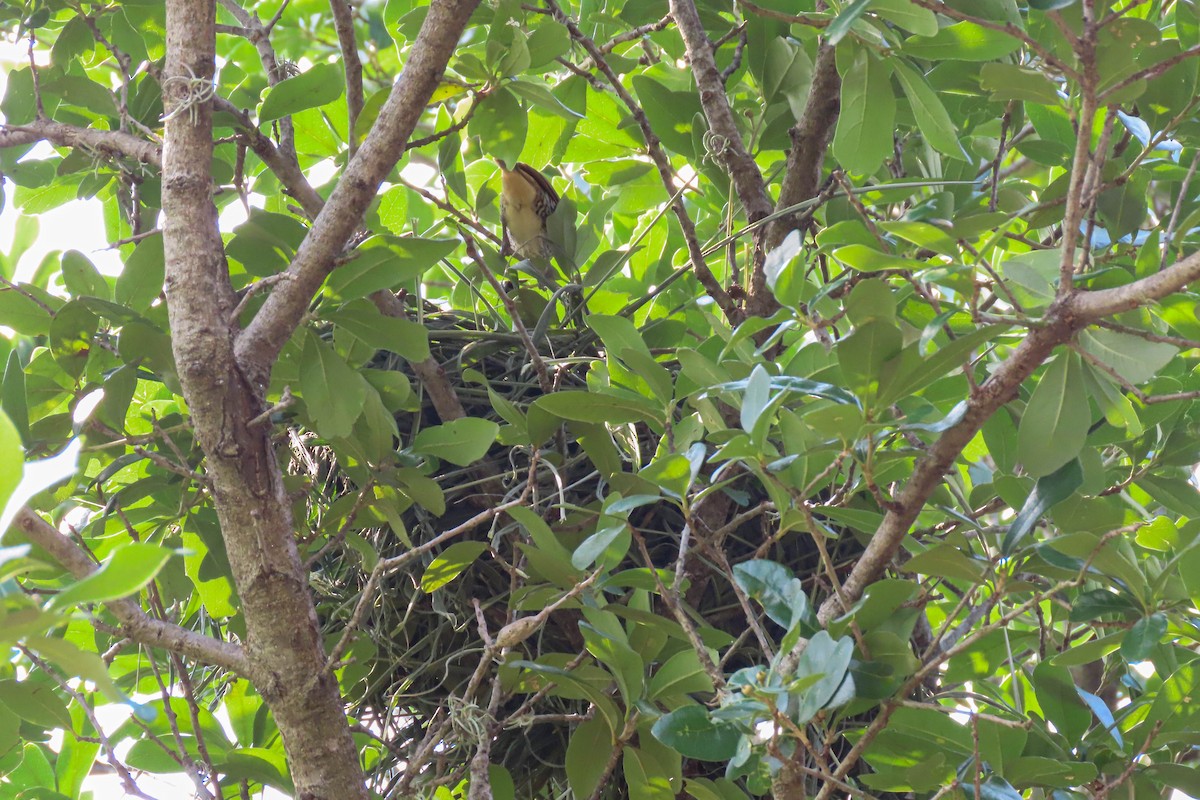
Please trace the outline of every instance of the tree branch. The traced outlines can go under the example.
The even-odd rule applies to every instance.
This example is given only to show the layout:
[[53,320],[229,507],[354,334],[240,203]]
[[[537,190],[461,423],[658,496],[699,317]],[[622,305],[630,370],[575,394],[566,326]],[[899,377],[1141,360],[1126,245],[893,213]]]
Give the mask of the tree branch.
[[[792,141],[776,210],[788,208],[818,195],[824,159],[840,112],[840,96],[841,80],[836,68],[835,47],[822,42],[818,47],[810,90],[806,105],[798,122],[790,131]],[[767,251],[777,248],[791,230],[799,229],[811,217],[811,213],[801,212],[781,217],[771,224],[766,243]]]
[[[163,648],[242,675],[248,674],[248,665],[244,651],[239,645],[218,640],[151,617],[143,611],[137,601],[131,598],[123,598],[105,603],[105,607],[121,622],[121,634],[144,645]],[[96,572],[96,565],[86,552],[30,509],[24,508],[17,512],[13,525],[29,541],[46,552],[79,580]]]
[[[696,82],[701,106],[709,126],[709,135],[706,139],[718,160],[729,174],[734,188],[750,223],[764,218],[772,212],[772,203],[761,172],[753,157],[746,149],[725,91],[725,77],[716,66],[713,49],[693,0],[670,0],[670,8],[683,38],[691,69]],[[762,245],[762,232],[754,234],[754,244],[747,271],[747,312],[752,315],[766,316],[778,307],[773,295],[768,288],[763,270],[764,252]]]
[[742,311],[716,278],[707,264],[695,230],[695,226],[675,186],[675,175],[669,158],[663,150],[660,139],[653,131],[645,114],[621,81],[593,40],[585,35],[574,21],[568,17],[555,0],[543,0],[553,17],[566,27],[572,38],[584,47],[595,64],[603,73],[617,95],[630,110],[642,133],[648,153],[655,164],[668,195],[675,195],[670,204],[680,224],[687,246],[693,273],[706,292],[716,303],[732,324],[740,322],[744,315]]
[[354,28],[354,8],[345,0],[330,0],[334,24],[343,58],[344,69],[346,78],[346,95],[348,111],[348,141],[350,157],[353,157],[358,147],[356,131],[357,121],[361,113],[364,101],[363,90],[363,71],[358,52]]
[[1128,284],[1112,288],[1076,293],[1069,298],[1068,308],[1082,320],[1090,322],[1155,302],[1181,290],[1190,283],[1200,280],[1200,252],[1196,252],[1178,261],[1166,269]]
[[100,130],[69,125],[43,118],[23,125],[10,125],[0,126],[0,148],[26,145],[39,141],[46,141],[58,147],[85,148],[102,156],[112,158],[123,157],[154,166],[161,167],[161,149],[157,144],[123,132]]
[[[916,464],[912,476],[895,499],[896,504],[887,514],[843,585],[842,596],[832,595],[821,606],[818,613],[819,625],[824,626],[844,611],[843,602],[855,603],[869,584],[878,579],[895,556],[905,535],[930,496],[961,452],[991,415],[1015,396],[1021,384],[1049,355],[1056,346],[1066,341],[1085,325],[1061,304],[1051,309],[1045,326],[1033,329],[1017,348],[967,400],[967,408],[961,420],[943,433]],[[793,670],[803,649],[801,644],[789,654],[789,668]]]
[[697,85],[700,101],[711,133],[720,138],[715,155],[729,173],[736,191],[751,223],[771,213],[772,203],[767,193],[762,174],[752,156],[747,152],[724,90],[724,82],[716,65],[711,44],[692,0],[671,0],[670,7],[683,39],[691,69]]
[[[323,642],[307,578],[297,548],[290,503],[268,426],[252,424],[264,409],[259,384],[249,381],[238,365],[234,352],[236,325],[231,316],[238,302],[230,284],[213,196],[212,167],[212,101],[195,87],[210,85],[215,68],[215,0],[167,0],[166,9],[167,42],[163,84],[166,115],[162,189],[167,302],[174,358],[197,438],[205,454],[217,514],[245,621],[249,677],[271,710],[281,733],[298,796],[365,800],[367,791],[335,678],[324,674]],[[317,676],[301,686],[295,675]]]
[[258,386],[264,385],[272,364],[302,319],[313,296],[335,266],[337,258],[356,229],[383,180],[398,161],[444,71],[465,26],[479,0],[448,0],[432,5],[416,42],[411,47],[403,70],[369,135],[349,165],[298,251],[288,271],[292,277],[273,291],[248,327],[237,337],[236,350],[239,364]]

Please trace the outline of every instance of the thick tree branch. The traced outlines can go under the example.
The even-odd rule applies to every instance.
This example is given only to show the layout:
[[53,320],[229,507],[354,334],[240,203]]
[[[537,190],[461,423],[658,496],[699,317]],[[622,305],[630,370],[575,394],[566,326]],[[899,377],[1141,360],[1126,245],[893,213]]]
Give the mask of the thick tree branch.
[[336,264],[336,260],[355,231],[384,178],[396,164],[443,73],[464,28],[479,0],[447,0],[432,5],[417,40],[409,51],[404,69],[366,140],[349,165],[305,239],[288,271],[292,278],[274,290],[246,330],[238,338],[236,349],[239,363],[258,385],[264,385],[272,364],[306,312],[308,304]]
[[310,219],[315,219],[325,202],[308,181],[295,158],[287,155],[259,130],[249,115],[224,98],[214,98],[214,109],[228,114],[233,117],[251,149],[279,180],[287,193],[298,202]]
[[161,150],[157,144],[120,131],[97,130],[64,124],[43,118],[24,125],[0,125],[0,148],[26,145],[43,140],[60,147],[83,148],[104,157],[115,158],[123,157],[154,166],[161,166]]
[[730,175],[736,192],[747,214],[748,221],[753,222],[772,213],[772,203],[767,193],[762,174],[752,156],[747,152],[724,90],[724,82],[716,65],[711,44],[692,0],[671,0],[670,9],[682,35],[691,69],[696,82],[700,101],[712,135],[717,137],[714,154]]
[[[825,156],[839,116],[841,80],[836,68],[835,47],[823,43],[818,46],[809,96],[800,119],[790,132],[792,142],[777,204],[777,210],[790,207],[817,196]],[[777,248],[789,232],[804,225],[810,214],[802,212],[781,217],[771,224],[766,242],[767,250]]]
[[290,505],[268,426],[252,424],[264,409],[259,390],[240,371],[234,354],[236,297],[231,287],[212,192],[212,102],[196,89],[209,84],[215,69],[215,9],[213,0],[168,0],[164,102],[167,109],[163,155],[162,199],[167,300],[174,357],[196,435],[205,454],[217,513],[246,624],[245,647],[249,676],[269,706],[282,735],[298,797],[365,800],[367,791],[335,678],[324,672],[324,648],[307,578],[297,550]]
[[[248,666],[245,653],[239,645],[218,640],[150,617],[133,598],[123,598],[105,603],[105,607],[121,622],[121,634],[141,644],[153,647],[161,647],[199,661],[244,675],[248,674]],[[13,525],[30,542],[46,552],[78,579],[83,579],[96,571],[97,565],[78,545],[28,508],[24,508],[17,512]]]
[[1067,303],[1070,310],[1081,319],[1090,322],[1155,302],[1181,290],[1190,283],[1200,280],[1200,252],[1196,252],[1178,261],[1166,269],[1128,284],[1108,289],[1074,293]]
[[[684,41],[691,69],[696,82],[701,106],[709,126],[709,135],[705,138],[716,158],[729,174],[734,188],[750,223],[766,217],[774,210],[763,177],[753,156],[747,151],[725,92],[725,77],[716,66],[713,46],[708,37],[693,0],[671,0],[670,8]],[[764,255],[762,232],[756,232],[747,273],[747,313],[764,317],[779,306],[768,287],[763,269]]]
[[[261,62],[267,73],[268,86],[274,86],[290,76],[288,66],[278,62],[270,37],[271,30],[280,18],[289,3],[285,0],[276,15],[266,26],[261,22],[255,12],[246,10],[235,0],[220,0],[220,4],[242,25],[250,42],[255,46]],[[281,148],[288,158],[295,161],[294,128],[291,117],[285,117],[279,121]]]
[[[1129,310],[1161,299],[1200,279],[1200,253],[1194,253],[1166,270],[1121,287],[1089,292],[1075,291],[1052,306],[1044,326],[1033,329],[1015,350],[970,397],[963,419],[942,434],[917,463],[912,476],[896,498],[896,507],[889,511],[843,586],[843,595],[830,597],[822,605],[818,614],[820,625],[826,625],[845,610],[842,602],[852,603],[858,600],[867,586],[881,576],[896,554],[905,535],[932,493],[964,448],[991,415],[1015,396],[1022,382],[1042,364],[1056,346],[1066,343],[1080,330],[1105,316]],[[802,642],[790,655],[788,666],[793,668],[804,646]]]
[[850,604],[858,600],[866,587],[881,576],[894,557],[910,527],[932,493],[964,448],[995,411],[1015,397],[1020,385],[1050,354],[1056,346],[1068,340],[1084,325],[1061,307],[1052,311],[1045,326],[1033,329],[1017,348],[967,400],[967,410],[960,421],[942,434],[917,463],[910,479],[895,499],[894,508],[889,511],[843,585],[842,595],[828,597],[817,614],[822,627],[843,612],[842,598]]

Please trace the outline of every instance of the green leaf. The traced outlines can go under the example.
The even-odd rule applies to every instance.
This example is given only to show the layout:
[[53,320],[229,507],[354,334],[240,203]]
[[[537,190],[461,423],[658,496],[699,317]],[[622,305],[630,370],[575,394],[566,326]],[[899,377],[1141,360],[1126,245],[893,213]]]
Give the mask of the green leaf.
[[436,457],[460,466],[466,466],[483,457],[494,442],[499,431],[499,427],[494,421],[477,418],[468,417],[450,421],[442,425],[426,428],[417,434],[412,444],[412,449],[416,452]]
[[305,335],[300,365],[300,387],[302,397],[319,433],[327,439],[341,438],[349,435],[355,421],[362,412],[365,395],[363,379],[331,347],[310,332]]
[[[602,526],[594,533],[582,541],[572,554],[571,559],[571,565],[578,570],[583,570],[588,568],[611,548],[623,550],[628,547],[631,536],[628,527],[628,523],[623,520],[617,520],[612,517],[602,517]],[[625,547],[620,547],[620,542],[624,542]]]
[[3,527],[0,527],[0,535],[6,530],[9,517],[7,510],[7,502],[20,483],[23,471],[23,452],[20,433],[7,414],[0,410],[0,510],[4,511],[3,517],[6,521]]
[[724,761],[733,757],[742,738],[742,732],[733,724],[713,719],[703,706],[688,705],[663,716],[653,725],[652,734],[664,744],[675,749],[685,757],[705,761]]
[[1078,355],[1065,350],[1054,359],[1038,383],[1023,413],[1018,430],[1018,456],[1028,474],[1037,477],[1049,475],[1077,457],[1082,449],[1091,423],[1091,415]]
[[578,726],[571,735],[566,752],[566,762],[565,766],[568,782],[575,797],[590,797],[604,775],[606,764],[613,746],[613,734],[603,716],[597,715]]
[[528,116],[513,93],[506,88],[499,88],[480,101],[467,129],[469,136],[479,138],[483,152],[493,158],[502,160],[511,165],[519,160],[527,136]]
[[440,260],[454,251],[459,241],[451,239],[426,239],[414,237],[387,236],[372,239],[370,245],[359,249],[354,259],[336,269],[327,280],[326,287],[338,297],[346,301],[364,297],[382,289],[393,289],[420,277]]
[[430,355],[427,329],[415,321],[383,315],[370,300],[360,298],[346,304],[336,311],[326,315],[327,319],[373,347],[394,352],[411,361],[422,361]]
[[872,0],[855,0],[842,9],[825,31],[828,43],[832,45],[836,44],[849,32],[853,25],[862,15],[868,6],[872,4]]
[[79,377],[85,368],[93,343],[93,339],[99,327],[99,321],[94,313],[81,300],[72,300],[58,310],[50,324],[49,335],[50,347],[55,360],[62,370],[73,377]]
[[653,130],[669,150],[690,158],[696,156],[693,140],[693,128],[697,122],[698,113],[700,121],[704,119],[698,96],[693,92],[680,92],[670,90],[649,76],[638,73],[632,79],[632,84]]
[[964,21],[941,29],[931,37],[915,36],[905,40],[901,49],[906,55],[930,61],[993,61],[1008,55],[1020,47],[1021,41],[1005,33],[981,26],[974,22]]
[[114,684],[103,661],[97,652],[83,650],[70,641],[58,638],[28,637],[25,641],[25,645],[41,656],[59,666],[66,675],[81,677],[94,683],[111,702],[129,702],[125,695]]
[[797,682],[820,674],[820,679],[803,690],[792,718],[799,724],[804,724],[823,709],[841,705],[853,698],[854,684],[849,670],[854,648],[853,642],[848,636],[834,640],[826,630],[820,630],[811,638],[798,663],[794,677]]
[[54,691],[50,684],[27,679],[22,681],[8,679],[0,681],[0,702],[23,719],[44,728],[71,728],[71,717],[66,704]]
[[1037,665],[1033,671],[1032,680],[1038,702],[1046,719],[1069,741],[1080,742],[1091,723],[1093,715],[1079,696],[1069,670],[1044,662]]
[[896,317],[896,300],[891,288],[885,281],[875,278],[868,278],[856,284],[845,301],[846,315],[855,326],[861,326],[877,319],[894,324]]
[[842,81],[841,94],[841,112],[838,119],[833,144],[833,152],[839,163],[850,172],[868,175],[874,173],[893,149],[895,102],[891,85],[891,68],[889,64],[872,56],[865,50],[859,50]]
[[60,609],[73,605],[105,602],[128,596],[137,592],[155,577],[171,557],[172,551],[155,544],[144,542],[130,542],[116,548],[94,573],[72,584],[51,599],[48,607]]
[[108,284],[89,259],[82,253],[76,250],[69,250],[62,255],[61,268],[64,285],[73,297],[91,296],[106,299],[110,296]]
[[1019,100],[1047,105],[1053,105],[1059,102],[1056,85],[1041,71],[1011,64],[989,63],[983,65],[980,72],[980,83],[982,88],[989,90],[993,101]]
[[609,668],[617,682],[618,687],[625,701],[626,707],[631,707],[643,699],[645,665],[640,656],[624,641],[612,636],[585,622],[580,622],[579,627],[588,651],[595,658]]
[[1096,207],[1102,222],[1111,239],[1115,241],[1131,234],[1139,229],[1148,216],[1147,189],[1148,183],[1146,177],[1141,173],[1136,172],[1120,185],[1105,190],[1096,198]]
[[1122,657],[1129,663],[1144,661],[1149,657],[1152,651],[1163,639],[1167,631],[1168,621],[1165,614],[1158,612],[1139,619],[1129,630],[1122,642],[1120,649]]
[[[76,437],[59,454],[50,458],[26,463],[22,471],[18,472],[21,477],[19,483],[11,490],[0,517],[0,534],[7,530],[18,512],[27,502],[41,491],[69,478],[75,474],[79,455],[82,449],[82,440]],[[2,473],[7,481],[11,481],[12,472],[7,470]],[[0,415],[0,419],[7,421],[5,415]]]
[[656,671],[648,686],[647,697],[651,700],[694,693],[711,693],[714,689],[712,682],[702,666],[695,650],[689,648],[682,650],[671,657]]
[[871,12],[894,23],[900,27],[920,36],[933,36],[938,30],[937,16],[931,10],[918,6],[910,0],[875,0],[871,4]]
[[162,235],[155,235],[138,242],[134,250],[126,260],[121,275],[117,278],[115,298],[116,302],[140,313],[147,311],[162,292],[165,273],[165,255]]
[[900,330],[892,323],[876,320],[859,327],[849,336],[839,341],[836,346],[837,358],[849,387],[861,394],[870,394],[877,390],[886,363],[900,354],[903,342]]
[[264,123],[292,115],[304,110],[322,106],[341,97],[345,87],[344,69],[338,63],[323,63],[314,66],[304,73],[284,80],[269,89],[259,110],[259,122]]
[[1004,555],[1011,555],[1026,536],[1051,507],[1071,496],[1083,484],[1083,474],[1081,464],[1078,458],[1074,458],[1052,473],[1039,478],[1034,488],[1010,526],[1003,541],[1001,550]]
[[894,255],[883,252],[876,247],[856,243],[837,248],[831,254],[835,259],[849,267],[864,272],[875,272],[890,269],[899,269],[922,270],[928,268],[929,264],[917,260]]
[[52,317],[51,312],[23,291],[24,285],[18,284],[17,289],[0,285],[0,318],[5,326],[10,327],[18,333],[29,336],[37,336],[44,335],[48,332]]
[[957,128],[942,102],[923,76],[899,59],[895,59],[891,63],[909,101],[921,133],[930,144],[943,154],[969,162],[970,158],[957,139]]
[[1084,350],[1134,385],[1145,383],[1156,377],[1162,368],[1166,366],[1179,351],[1177,347],[1171,344],[1150,341],[1138,336],[1100,328],[1083,330],[1079,335],[1079,344]]
[[294,795],[295,787],[291,780],[283,754],[276,750],[257,747],[247,747],[229,751],[222,764],[222,773],[234,780],[250,780],[279,790],[288,795]]
[[769,618],[786,630],[790,630],[794,623],[808,612],[808,599],[804,591],[802,582],[784,565],[765,559],[756,559],[736,564],[733,569],[734,579],[742,590],[761,605]]
[[531,67],[538,67],[548,63],[569,51],[570,47],[570,37],[566,28],[555,21],[549,20],[532,31],[526,41],[526,45],[529,53]]
[[622,756],[623,773],[630,800],[674,800],[677,793],[672,787],[669,776],[663,773],[659,765],[636,747],[625,746]]
[[751,434],[759,418],[770,402],[770,376],[761,364],[756,364],[747,382],[742,398],[740,420],[743,430]]
[[423,592],[431,593],[453,581],[476,560],[476,558],[489,548],[486,542],[463,541],[450,545],[430,563],[423,573],[420,584]]
[[619,395],[574,391],[561,391],[538,398],[533,405],[561,419],[583,422],[614,424],[637,422],[661,421],[663,417],[662,409],[644,398],[625,393]]
[[517,80],[507,83],[507,87],[528,102],[558,116],[568,119],[582,119],[583,115],[566,106],[545,87],[539,84]]

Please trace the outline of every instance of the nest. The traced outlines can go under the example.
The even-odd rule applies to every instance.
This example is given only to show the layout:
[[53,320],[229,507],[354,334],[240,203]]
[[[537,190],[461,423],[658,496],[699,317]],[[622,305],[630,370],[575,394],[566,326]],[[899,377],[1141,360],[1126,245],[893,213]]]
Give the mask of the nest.
[[[475,604],[493,635],[504,624],[507,613],[540,587],[542,602],[524,615],[562,595],[560,588],[524,584],[523,555],[516,545],[527,537],[514,521],[503,515],[466,536],[489,547],[459,578],[429,594],[421,590],[420,577],[437,552],[386,579],[363,623],[342,678],[352,717],[380,743],[366,765],[373,789],[383,796],[431,796],[435,785],[455,786],[465,775],[486,726],[489,684],[499,669],[505,694],[496,716],[502,724],[491,746],[490,763],[506,767],[521,798],[564,797],[566,752],[574,722],[589,715],[588,701],[547,695],[515,719],[511,716],[530,696],[514,683],[515,672],[492,663],[482,689],[469,699],[462,694],[484,655]],[[525,350],[513,337],[440,321],[431,326],[432,352],[459,393],[468,415],[503,423],[484,386],[464,381],[464,370],[479,370],[494,392],[521,409],[542,394]],[[495,445],[483,461],[467,469],[444,463],[430,476],[445,491],[447,514],[436,518],[416,504],[402,516],[412,543],[426,541],[502,499],[520,497],[528,480],[531,455],[527,447]],[[577,510],[595,506],[609,489],[577,443],[570,425],[543,445],[527,501],[561,536],[569,549],[586,535],[590,516]],[[707,624],[724,631],[736,650],[724,665],[727,671],[763,662],[763,653],[748,632],[745,614],[722,567],[697,547],[689,561],[687,603],[702,613]],[[820,556],[807,536],[788,536],[771,542],[775,519],[766,513],[752,516],[723,535],[720,548],[730,564],[758,555],[788,564],[802,580],[821,582]],[[314,566],[313,583],[328,638],[336,641],[358,601],[367,577],[362,555],[352,547],[331,548]],[[673,504],[659,503],[638,509],[631,518],[657,568],[674,567],[684,522]],[[602,356],[589,333],[567,331],[550,339],[548,360],[560,388],[583,388],[589,364]],[[531,660],[554,652],[569,660],[583,652],[579,612],[568,607],[555,612],[545,626],[509,657]],[[293,466],[312,458],[321,463],[326,506],[340,495],[356,493],[327,448],[311,447]],[[723,517],[730,520],[765,500],[755,480],[748,476],[725,488]],[[449,718],[451,732],[425,760],[423,774],[409,785],[404,782],[405,765],[421,761],[417,750],[429,727]],[[389,528],[358,530],[379,558],[395,557],[409,549]],[[439,424],[427,397],[416,411],[396,417],[404,442],[419,427]],[[639,448],[642,464],[648,463],[660,442],[645,426],[636,426],[636,436],[622,439],[625,449]],[[837,563],[853,557],[859,545],[846,537],[828,546]],[[632,546],[620,569],[646,567],[640,549]],[[407,365],[392,356],[379,356],[376,364],[405,371],[418,386]],[[628,590],[606,591],[608,603],[624,604]],[[623,795],[621,781],[610,781],[604,797]],[[721,776],[695,771],[714,766],[688,763],[689,775]],[[776,642],[783,632],[764,619]],[[654,613],[671,616],[660,603]]]

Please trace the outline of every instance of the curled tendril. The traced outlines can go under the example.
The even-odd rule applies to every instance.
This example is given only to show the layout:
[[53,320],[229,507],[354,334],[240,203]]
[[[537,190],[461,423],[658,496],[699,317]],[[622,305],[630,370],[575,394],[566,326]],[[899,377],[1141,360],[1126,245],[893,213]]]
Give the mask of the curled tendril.
[[487,737],[487,724],[488,716],[487,711],[476,704],[465,699],[451,696],[447,704],[450,721],[462,744],[477,745]]
[[705,153],[703,157],[704,162],[718,163],[724,153],[729,145],[728,139],[722,135],[709,130],[704,133],[702,141],[705,148]]
[[279,77],[284,79],[297,76],[301,74],[300,66],[294,62],[286,60],[282,60],[277,63],[275,72]]
[[187,112],[192,125],[198,124],[200,105],[211,100],[215,94],[215,86],[213,81],[196,76],[190,65],[185,65],[189,76],[176,75],[168,77],[163,83],[164,95],[170,88],[180,88],[184,89],[184,95],[170,112],[163,115],[161,119],[164,123]]

